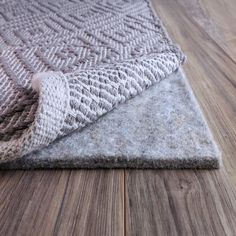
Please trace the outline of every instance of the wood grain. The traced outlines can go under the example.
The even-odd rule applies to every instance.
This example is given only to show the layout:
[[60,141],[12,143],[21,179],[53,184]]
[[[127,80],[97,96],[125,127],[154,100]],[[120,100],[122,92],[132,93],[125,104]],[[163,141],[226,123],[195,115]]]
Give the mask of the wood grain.
[[191,1],[185,0],[152,0],[154,6],[165,25],[172,38],[180,44],[189,59],[184,67],[191,85],[213,131],[216,139],[222,149],[224,166],[220,170],[210,171],[126,171],[126,208],[127,214],[126,235],[232,235],[236,235],[236,157],[236,59],[235,42],[236,37],[235,16],[236,2],[231,0],[227,1],[195,0]]
[[44,235],[105,235],[123,235],[124,231],[124,216],[123,171],[78,171],[20,171],[0,172],[0,235]]
[[236,95],[236,0],[151,0],[172,38],[180,44],[189,59],[184,67],[191,85],[218,143],[222,149],[224,166],[220,170],[208,171],[153,171],[129,170],[107,171],[103,170],[85,171],[31,171],[27,172],[19,171],[0,172],[0,235],[97,235],[162,235],[201,235],[232,236],[236,235]]
[[236,196],[235,188],[229,191],[230,187],[224,178],[215,171],[137,171],[130,171],[126,174],[127,178],[126,194],[128,199],[126,204],[127,212],[127,235],[236,235],[236,229],[234,223],[236,220],[236,208],[235,204]]

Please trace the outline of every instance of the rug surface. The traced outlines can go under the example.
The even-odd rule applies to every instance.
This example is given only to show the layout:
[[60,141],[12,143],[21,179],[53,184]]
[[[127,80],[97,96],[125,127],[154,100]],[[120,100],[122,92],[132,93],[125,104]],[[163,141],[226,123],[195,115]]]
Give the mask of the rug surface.
[[[38,1],[16,0],[0,1],[0,87],[1,91],[0,102],[0,160],[3,168],[58,167],[180,167],[218,167],[219,159],[217,149],[206,125],[198,109],[187,95],[192,93],[182,83],[182,73],[176,72],[186,58],[181,51],[169,38],[159,19],[152,11],[149,2],[142,0],[110,0],[104,1],[80,0],[42,0]],[[136,100],[120,105],[138,94]],[[180,104],[171,96],[175,92]],[[98,118],[111,111],[111,113],[97,121]],[[65,138],[60,138],[75,131],[77,132]],[[142,95],[139,94],[151,86],[154,85]],[[48,145],[59,138],[53,145]]]
[[56,141],[51,145],[17,160],[6,163],[0,164],[0,168],[5,169],[53,168],[96,168],[100,167],[107,168],[201,168],[218,168],[220,164],[220,154],[212,138],[207,125],[205,121],[194,97],[181,70],[171,74],[168,79],[162,81],[158,84],[145,91],[140,95],[119,106],[108,114],[102,117],[96,122],[80,131],[76,131],[71,134]]

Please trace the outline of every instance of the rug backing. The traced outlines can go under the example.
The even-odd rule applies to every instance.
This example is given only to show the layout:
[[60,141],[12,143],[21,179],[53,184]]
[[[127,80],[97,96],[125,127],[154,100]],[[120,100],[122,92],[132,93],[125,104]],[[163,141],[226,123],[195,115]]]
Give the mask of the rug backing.
[[56,141],[47,147],[25,156],[21,159],[0,165],[1,169],[61,168],[176,168],[218,168],[221,162],[220,153],[216,145],[202,114],[190,87],[188,84],[182,71],[178,70],[164,80],[144,92],[140,95],[128,101],[101,118],[96,122],[80,131],[76,131],[66,137]]

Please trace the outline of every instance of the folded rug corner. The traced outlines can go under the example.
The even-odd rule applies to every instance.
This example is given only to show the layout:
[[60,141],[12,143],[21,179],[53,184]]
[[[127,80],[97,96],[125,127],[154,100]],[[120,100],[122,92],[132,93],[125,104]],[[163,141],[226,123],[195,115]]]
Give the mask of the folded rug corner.
[[[0,87],[1,91],[0,104],[0,163],[7,162],[22,158],[27,154],[47,146],[55,140],[76,130],[80,130],[115,108],[119,105],[141,93],[148,88],[167,78],[178,69],[186,59],[180,48],[173,43],[167,34],[159,18],[153,14],[149,2],[145,0],[129,1],[116,0],[98,1],[87,0],[83,1],[47,0],[40,2],[29,2],[25,0],[12,0],[0,4],[0,13],[5,16],[0,23]],[[18,14],[13,13],[17,6]]]

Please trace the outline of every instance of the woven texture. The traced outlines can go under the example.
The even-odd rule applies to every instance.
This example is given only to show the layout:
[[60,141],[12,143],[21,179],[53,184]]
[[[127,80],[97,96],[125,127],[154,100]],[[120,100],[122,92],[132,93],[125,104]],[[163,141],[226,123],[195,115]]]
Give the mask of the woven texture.
[[0,1],[0,88],[1,92],[0,103],[0,158],[2,162],[14,159],[47,145],[59,137],[81,128],[91,123],[121,103],[135,96],[150,86],[160,81],[179,68],[185,58],[180,49],[170,41],[158,17],[154,16],[148,2],[143,0],[129,1],[120,0],[100,1],[87,0],[83,1],[49,0],[34,1],[20,0]]
[[173,73],[164,80],[148,89],[138,96],[120,105],[97,121],[81,130],[76,131],[66,136],[55,141],[48,146],[12,161],[0,163],[0,169],[66,168],[158,168],[167,168],[171,169],[184,168],[219,168],[221,164],[221,155],[216,145],[198,104],[194,96],[183,71],[180,69]]

